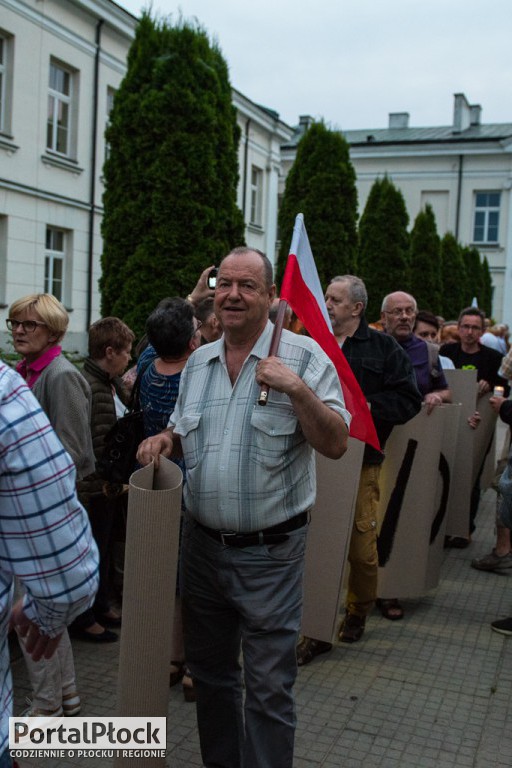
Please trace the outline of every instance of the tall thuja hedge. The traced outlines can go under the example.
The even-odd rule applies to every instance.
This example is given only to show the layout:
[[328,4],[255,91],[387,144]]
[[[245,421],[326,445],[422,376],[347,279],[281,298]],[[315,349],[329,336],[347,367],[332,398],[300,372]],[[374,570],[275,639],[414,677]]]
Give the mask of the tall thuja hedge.
[[403,196],[387,176],[375,181],[371,188],[359,227],[359,262],[358,275],[364,280],[368,293],[368,305],[367,314],[369,321],[379,319],[382,300],[386,294],[398,290],[409,291],[409,239],[407,228],[409,219]]
[[357,251],[357,196],[355,172],[349,157],[349,147],[340,133],[328,129],[322,121],[312,125],[299,142],[295,160],[289,172],[279,214],[279,226],[281,241],[277,267],[277,281],[280,286],[288,255],[295,218],[298,213],[303,213],[307,231],[322,286],[326,286],[333,276],[355,271]]
[[127,73],[117,93],[106,136],[111,151],[103,169],[105,181],[101,291],[102,313],[120,316],[140,335],[149,312],[163,296],[188,294],[206,265],[216,263],[233,246],[243,244],[243,217],[236,204],[238,174],[237,147],[239,137],[226,62],[216,45],[212,44],[204,30],[192,23],[181,21],[173,27],[168,21],[156,21],[145,11],[137,27],[135,39],[129,52]]
[[482,309],[483,273],[482,265],[478,249],[471,247],[462,247],[462,256],[466,270],[466,297],[468,306],[476,298],[478,306]]
[[487,317],[492,317],[492,305],[493,291],[492,280],[488,261],[486,256],[484,256],[482,264],[482,294],[481,307],[485,312]]
[[420,309],[427,309],[436,313],[440,312],[441,298],[441,270],[440,239],[437,232],[435,217],[431,206],[427,205],[425,209],[417,215],[410,236],[410,277],[409,290],[415,298]]
[[467,283],[467,275],[461,247],[452,233],[446,233],[441,241],[441,268],[442,294],[441,313],[446,320],[457,319],[460,311],[471,303],[471,298],[468,299],[469,290]]

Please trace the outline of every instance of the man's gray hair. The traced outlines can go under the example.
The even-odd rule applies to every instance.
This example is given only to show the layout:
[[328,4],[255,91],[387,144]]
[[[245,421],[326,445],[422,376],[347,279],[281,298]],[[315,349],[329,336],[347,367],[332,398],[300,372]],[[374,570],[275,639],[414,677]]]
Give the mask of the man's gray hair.
[[412,295],[407,292],[403,291],[393,291],[385,296],[382,302],[381,308],[381,312],[385,312],[385,307],[387,304],[388,299],[395,293],[403,293],[408,296],[411,300],[414,306],[414,312],[417,312],[417,303],[415,299]]
[[364,283],[362,279],[356,276],[348,274],[349,275],[334,276],[329,283],[344,282],[348,284],[350,298],[353,303],[361,302],[363,305],[363,312],[366,310],[368,299],[367,291]]

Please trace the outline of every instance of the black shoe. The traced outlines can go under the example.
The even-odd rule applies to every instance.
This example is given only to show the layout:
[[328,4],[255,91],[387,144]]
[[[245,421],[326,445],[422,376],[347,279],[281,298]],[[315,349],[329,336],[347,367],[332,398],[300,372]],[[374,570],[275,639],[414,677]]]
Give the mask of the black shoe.
[[508,636],[512,636],[512,617],[511,617],[500,620],[491,623],[491,629],[496,632]]
[[69,627],[69,635],[75,639],[83,640],[94,643],[111,643],[115,642],[120,638],[117,634],[105,628],[102,633],[92,633],[83,628]]
[[444,544],[444,548],[450,548],[463,549],[468,547],[470,543],[469,539],[463,537],[453,536],[445,536]]
[[365,627],[366,617],[362,617],[355,614],[351,614],[347,611],[338,635],[340,642],[353,643],[359,641],[364,633]]
[[98,623],[105,627],[120,627],[122,623],[122,617],[118,616],[114,617],[107,614],[100,614],[96,616]]
[[308,664],[318,655],[328,652],[332,649],[332,644],[327,642],[304,636],[296,648],[297,662],[298,667]]

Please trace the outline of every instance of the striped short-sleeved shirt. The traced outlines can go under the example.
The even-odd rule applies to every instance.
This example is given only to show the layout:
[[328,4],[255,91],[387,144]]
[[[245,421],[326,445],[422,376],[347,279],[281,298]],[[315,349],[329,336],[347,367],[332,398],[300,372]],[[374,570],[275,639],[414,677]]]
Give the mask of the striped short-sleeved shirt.
[[74,464],[57,437],[41,407],[19,375],[0,362],[0,755],[5,750],[8,733],[8,720],[12,704],[12,691],[7,640],[8,624],[14,577],[18,577],[25,589],[24,610],[29,619],[36,622],[49,636],[55,636],[93,601],[98,582],[98,555],[86,513],[77,500],[75,489],[76,474]]
[[[304,436],[288,395],[271,390],[266,407],[256,405],[260,388],[256,381],[255,370],[259,360],[268,356],[273,327],[269,322],[244,363],[234,387],[228,375],[223,339],[195,350],[182,373],[177,404],[168,424],[181,439],[187,472],[187,484],[184,490],[185,505],[192,517],[208,527],[245,532],[262,529],[284,521],[310,508],[314,502],[316,489],[313,451]],[[331,361],[312,339],[283,331],[277,356],[303,379],[320,400],[350,423],[350,416],[345,407],[338,375]]]

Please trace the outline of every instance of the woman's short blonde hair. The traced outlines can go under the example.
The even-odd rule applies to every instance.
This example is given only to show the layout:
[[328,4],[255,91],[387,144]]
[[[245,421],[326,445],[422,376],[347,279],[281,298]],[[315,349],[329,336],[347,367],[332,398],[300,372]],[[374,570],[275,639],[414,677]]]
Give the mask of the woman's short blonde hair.
[[51,333],[57,336],[57,341],[61,340],[65,334],[69,323],[69,316],[64,306],[51,294],[43,293],[28,295],[17,300],[9,307],[9,317],[16,319],[28,311],[34,310],[46,325]]

